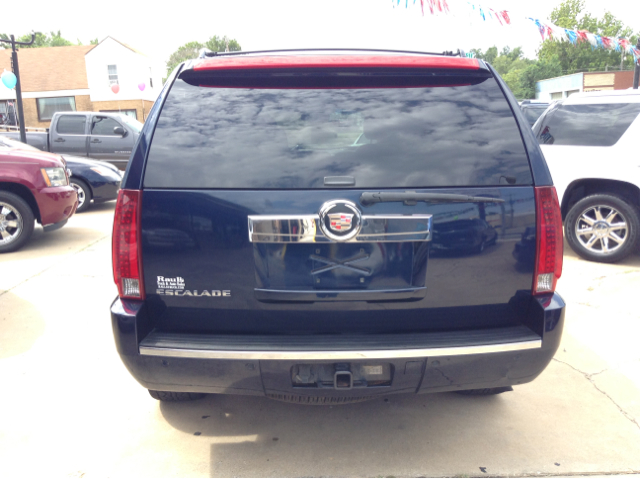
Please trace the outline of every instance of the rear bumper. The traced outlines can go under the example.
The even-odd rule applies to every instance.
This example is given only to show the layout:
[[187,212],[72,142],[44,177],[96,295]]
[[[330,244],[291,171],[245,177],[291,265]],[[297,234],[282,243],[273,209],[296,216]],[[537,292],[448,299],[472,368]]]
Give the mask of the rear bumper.
[[[292,394],[310,396],[368,396],[404,392],[437,392],[518,385],[531,381],[545,369],[559,346],[563,325],[565,304],[559,295],[555,294],[539,300],[532,300],[527,324],[540,324],[538,332],[525,326],[460,332],[398,335],[280,337],[276,336],[215,336],[166,334],[151,330],[144,303],[116,299],[111,307],[112,323],[117,349],[124,364],[137,381],[145,388],[168,391],[261,395]],[[391,385],[345,390],[322,387],[293,387],[292,372],[300,364],[316,365],[337,364],[353,369],[363,365],[384,365],[392,369]]]

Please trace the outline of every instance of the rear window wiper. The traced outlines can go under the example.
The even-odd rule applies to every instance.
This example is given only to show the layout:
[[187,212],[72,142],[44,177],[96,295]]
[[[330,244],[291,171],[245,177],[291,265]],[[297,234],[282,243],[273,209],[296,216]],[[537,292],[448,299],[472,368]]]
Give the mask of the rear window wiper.
[[476,196],[457,194],[433,193],[420,193],[408,191],[406,192],[363,192],[360,198],[360,203],[364,206],[369,206],[376,203],[389,202],[402,202],[406,205],[410,206],[415,205],[419,202],[436,203],[503,203],[504,199],[482,196]]

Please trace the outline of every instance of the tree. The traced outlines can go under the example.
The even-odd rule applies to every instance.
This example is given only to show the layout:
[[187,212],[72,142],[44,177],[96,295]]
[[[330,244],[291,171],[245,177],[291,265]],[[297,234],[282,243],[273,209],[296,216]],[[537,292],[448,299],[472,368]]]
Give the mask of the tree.
[[216,52],[225,51],[228,45],[229,51],[240,51],[242,46],[234,39],[230,39],[226,36],[222,37],[212,36],[204,44],[197,41],[190,42],[180,47],[174,52],[172,53],[167,62],[167,78],[175,68],[181,63],[188,60],[193,59],[198,57],[199,51],[203,48]]
[[205,48],[206,48],[214,52],[225,52],[228,44],[228,51],[241,51],[241,47],[239,43],[234,39],[230,39],[226,36],[221,38],[217,36],[212,36],[205,44]]
[[197,58],[201,49],[204,48],[204,44],[197,42],[190,42],[180,47],[173,53],[171,55],[166,63],[167,67],[167,78],[175,68],[181,63],[190,59]]
[[498,55],[498,51],[496,45],[488,49],[483,53],[481,49],[471,49],[470,52],[475,54],[476,58],[481,59],[489,63],[493,64],[493,63]]
[[[521,70],[517,70],[514,78],[508,83],[516,98],[523,99],[534,99],[536,92],[536,82],[546,79],[556,77],[562,75],[562,69],[559,61],[555,58],[549,61],[545,60],[532,63]],[[507,81],[506,75],[504,80]]]
[[524,91],[520,84],[520,74],[525,70],[536,63],[536,61],[525,58],[521,47],[517,47],[512,50],[510,47],[504,47],[499,54],[496,45],[483,52],[479,49],[470,50],[475,53],[476,57],[490,63],[503,78],[510,88],[518,98],[523,98]]
[[[20,48],[37,48],[46,47],[69,46],[74,45],[74,43],[62,37],[60,29],[56,32],[51,31],[49,35],[38,32],[35,33],[35,39],[33,44],[26,46],[21,44]],[[30,34],[26,34],[16,38],[16,41],[23,42],[30,42],[32,35]],[[9,40],[11,38],[6,34],[0,34],[0,38]],[[78,46],[83,44],[78,40]]]
[[[538,59],[542,61],[553,62],[555,58],[560,64],[563,75],[584,71],[604,71],[608,69],[619,69],[624,55],[626,57],[622,64],[624,69],[631,69],[633,62],[633,57],[613,50],[601,48],[594,48],[586,42],[580,42],[575,45],[570,43],[547,39],[543,43],[541,48],[538,52]],[[588,13],[584,13],[584,0],[566,0],[552,11],[549,20],[554,24],[560,27],[575,30],[585,30],[592,33],[614,38],[623,37],[635,42],[632,29],[624,25],[622,21],[618,19],[607,11],[600,20]]]

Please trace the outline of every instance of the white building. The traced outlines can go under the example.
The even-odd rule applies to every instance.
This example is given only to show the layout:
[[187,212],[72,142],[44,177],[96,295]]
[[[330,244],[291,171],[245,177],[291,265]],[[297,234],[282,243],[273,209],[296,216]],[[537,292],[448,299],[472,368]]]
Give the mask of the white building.
[[[26,127],[48,127],[53,113],[59,111],[101,111],[108,112],[119,111],[134,117],[141,121],[145,120],[162,87],[162,77],[165,71],[164,66],[132,48],[110,37],[106,38],[96,45],[21,49],[18,53]],[[12,118],[15,107],[15,90],[9,90],[0,81],[0,123]],[[0,69],[11,70],[10,49],[0,50]],[[118,85],[119,91],[114,93],[112,85]]]

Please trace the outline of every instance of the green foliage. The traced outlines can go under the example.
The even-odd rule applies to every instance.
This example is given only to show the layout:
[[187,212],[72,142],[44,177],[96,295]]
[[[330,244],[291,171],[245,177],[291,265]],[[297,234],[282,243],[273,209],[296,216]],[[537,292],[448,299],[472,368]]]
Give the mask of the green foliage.
[[[562,74],[571,74],[577,72],[615,70],[620,69],[621,61],[623,69],[631,69],[633,65],[633,57],[616,51],[600,48],[592,48],[590,44],[583,42],[573,45],[567,42],[560,42],[548,39],[543,42],[541,49],[538,52],[538,60],[551,61],[555,59],[560,62]],[[553,10],[550,16],[550,22],[561,27],[576,30],[585,30],[595,34],[616,38],[622,37],[635,41],[632,29],[624,25],[622,21],[607,12],[599,19],[588,13],[584,13],[584,0],[566,0]]]
[[226,36],[223,37],[213,36],[205,43],[205,48],[217,52],[222,52],[226,51],[227,45],[228,42],[228,51],[241,51],[241,47],[239,43],[234,39],[230,39]]
[[[507,82],[517,99],[534,99],[536,91],[536,82],[546,79],[563,75],[560,63],[557,58],[549,61],[544,60],[533,62],[523,69],[513,72],[515,75],[511,82]],[[505,81],[508,79],[505,75]]]
[[204,44],[197,42],[190,42],[180,47],[174,52],[173,52],[166,63],[167,67],[167,78],[175,68],[181,63],[185,61],[190,59],[197,58],[200,49],[204,48]]
[[96,45],[100,42],[99,41],[97,37],[95,39],[91,40],[90,41],[90,45]]
[[196,41],[190,42],[180,47],[174,52],[172,53],[167,62],[167,78],[175,68],[181,63],[190,59],[197,58],[201,49],[204,48],[215,52],[226,51],[227,43],[229,51],[241,51],[241,45],[234,39],[230,39],[226,36],[222,37],[212,36],[204,44]]
[[[38,32],[35,33],[35,39],[33,45],[20,45],[20,49],[29,48],[54,47],[61,46],[83,45],[78,39],[76,44],[62,37],[60,29],[56,32],[52,31],[49,35]],[[26,34],[15,38],[17,42],[22,42],[27,43],[31,41],[32,35],[30,34]],[[0,38],[10,40],[9,35],[0,33]],[[7,44],[3,44],[6,49],[11,47]]]
[[[491,64],[502,77],[518,99],[534,99],[536,91],[535,87],[537,81],[583,71],[593,71],[618,70],[623,59],[622,67],[627,70],[633,68],[633,57],[616,51],[599,48],[592,48],[590,44],[584,43],[574,44],[552,40],[545,40],[538,52],[538,57],[535,61],[525,58],[520,47],[512,49],[505,47],[500,53],[495,45],[484,52],[479,49],[470,50],[477,57]],[[632,35],[632,30],[608,11],[599,19],[584,11],[584,0],[564,0],[550,15],[550,22],[561,27],[576,30],[585,30],[593,33],[615,38],[624,37],[635,43],[639,35]]]

